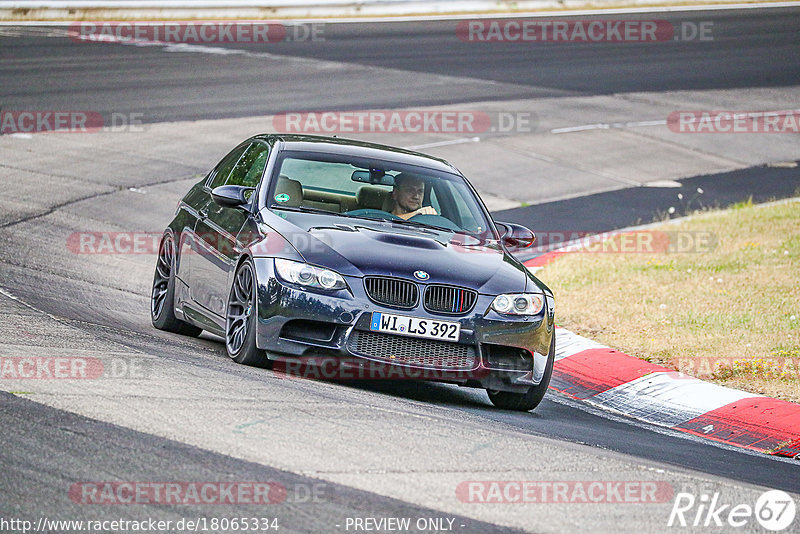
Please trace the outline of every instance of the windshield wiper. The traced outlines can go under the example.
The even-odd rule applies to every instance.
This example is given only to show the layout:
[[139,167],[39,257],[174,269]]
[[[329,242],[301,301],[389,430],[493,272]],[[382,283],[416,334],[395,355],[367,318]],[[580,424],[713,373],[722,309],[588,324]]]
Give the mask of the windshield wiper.
[[341,215],[341,214],[323,209],[304,206],[292,206],[272,205],[269,209],[276,209],[290,211],[312,213],[317,213],[333,215]]
[[[301,213],[318,213],[324,215],[332,215],[335,217],[345,217],[349,219],[359,219],[367,221],[384,222],[409,222],[406,221],[381,217],[368,217],[364,215],[351,215],[347,213],[341,213],[334,211],[325,210],[318,208],[314,208],[307,206],[270,206],[270,209],[274,209],[288,211],[295,211]],[[420,226],[430,228],[430,225],[419,223],[411,223]]]
[[322,214],[347,218],[351,218],[381,222],[398,223],[396,224],[412,226],[422,229],[429,229],[452,233],[466,234],[477,238],[478,235],[462,229],[456,230],[449,228],[399,218],[386,218],[372,217],[335,212],[313,207],[303,206],[286,206],[274,205],[269,208],[274,209],[297,212],[308,213]]
[[269,208],[274,209],[297,212],[322,214],[340,217],[367,220],[379,222],[393,222],[396,220],[386,218],[370,217],[359,215],[351,215],[351,214],[335,212],[322,209],[305,206],[286,206],[274,205]]
[[442,227],[434,225],[399,218],[397,219],[386,219],[393,223],[409,225],[415,226],[423,228],[429,228],[437,230],[442,231],[453,233],[457,231],[450,228]]
[[[356,218],[363,219],[368,217],[361,217],[312,207],[304,206],[286,206],[274,205],[269,208],[274,209],[297,212],[321,214],[347,218]],[[371,220],[385,220],[383,219],[375,219],[367,218]]]

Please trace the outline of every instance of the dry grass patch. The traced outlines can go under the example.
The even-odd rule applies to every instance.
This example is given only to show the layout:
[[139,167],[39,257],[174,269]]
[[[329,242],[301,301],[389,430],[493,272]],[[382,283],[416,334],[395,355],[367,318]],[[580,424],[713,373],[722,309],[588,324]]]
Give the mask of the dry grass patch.
[[556,318],[560,325],[624,352],[726,386],[800,403],[800,201],[763,206],[744,203],[722,211],[704,212],[677,224],[667,224],[651,230],[668,232],[673,243],[680,234],[687,240],[692,237],[713,235],[717,246],[700,252],[576,253],[564,255],[537,274],[555,291],[557,305]]

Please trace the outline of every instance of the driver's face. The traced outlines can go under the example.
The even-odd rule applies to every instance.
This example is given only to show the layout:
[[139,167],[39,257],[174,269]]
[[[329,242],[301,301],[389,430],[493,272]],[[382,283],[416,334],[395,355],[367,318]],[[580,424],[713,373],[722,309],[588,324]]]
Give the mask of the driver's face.
[[396,187],[393,192],[393,196],[398,206],[402,209],[404,213],[409,213],[421,208],[424,195],[424,183],[419,180],[409,180]]

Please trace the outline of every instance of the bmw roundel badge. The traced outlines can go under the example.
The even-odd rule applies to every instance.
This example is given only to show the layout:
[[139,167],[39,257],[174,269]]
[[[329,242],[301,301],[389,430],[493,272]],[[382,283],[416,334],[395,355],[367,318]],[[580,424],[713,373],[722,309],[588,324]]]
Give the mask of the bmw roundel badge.
[[416,278],[420,280],[427,280],[431,277],[430,276],[427,272],[420,270],[418,270],[413,273]]

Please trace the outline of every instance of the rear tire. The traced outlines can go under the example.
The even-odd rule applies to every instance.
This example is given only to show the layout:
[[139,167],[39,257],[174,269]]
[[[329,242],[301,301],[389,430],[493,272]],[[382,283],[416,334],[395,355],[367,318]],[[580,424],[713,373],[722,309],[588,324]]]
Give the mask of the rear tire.
[[555,333],[553,333],[550,346],[546,368],[540,384],[529,388],[527,392],[523,393],[518,393],[503,391],[495,391],[487,389],[487,393],[492,404],[496,407],[501,409],[517,411],[530,411],[536,408],[540,403],[547,391],[552,375],[555,357]]
[[227,354],[236,362],[247,365],[263,367],[270,367],[271,362],[266,356],[265,352],[257,348],[255,340],[256,334],[257,309],[256,305],[257,285],[254,266],[251,258],[246,258],[237,269],[230,291],[227,308],[225,334]]
[[178,334],[196,337],[201,333],[202,329],[182,321],[175,316],[174,311],[175,268],[175,247],[173,238],[171,234],[165,234],[159,247],[158,257],[151,294],[151,321],[155,328]]

